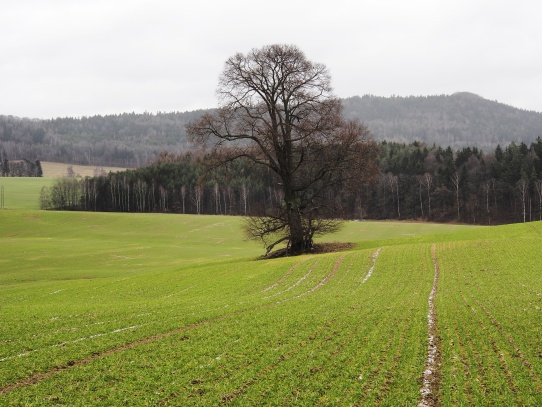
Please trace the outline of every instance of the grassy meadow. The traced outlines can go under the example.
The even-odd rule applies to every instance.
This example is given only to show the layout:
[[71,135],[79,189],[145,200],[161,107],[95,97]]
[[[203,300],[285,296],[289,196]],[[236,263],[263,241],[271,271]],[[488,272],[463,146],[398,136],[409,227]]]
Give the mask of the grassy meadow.
[[268,260],[255,260],[264,250],[255,242],[245,240],[240,232],[241,219],[235,217],[186,215],[55,212],[8,208],[0,213],[0,406],[65,405],[245,406],[264,405],[320,406],[505,405],[542,406],[542,272],[540,257],[542,222],[494,227],[386,222],[349,222],[341,232],[325,240],[356,242],[356,249],[342,252]]
[[[67,169],[70,165],[62,163],[42,162],[43,177],[0,177],[0,190],[3,186],[4,196],[4,209],[39,209],[39,196],[42,186],[51,186],[55,179],[67,176]],[[97,167],[94,166],[72,165],[72,168],[76,176],[84,177],[88,176],[92,177]],[[124,170],[124,168],[112,167],[98,167],[101,171],[103,169],[106,173]]]
[[29,177],[0,177],[0,190],[3,186],[4,200],[4,209],[39,209],[39,196],[42,186],[50,186],[53,182],[53,178]]

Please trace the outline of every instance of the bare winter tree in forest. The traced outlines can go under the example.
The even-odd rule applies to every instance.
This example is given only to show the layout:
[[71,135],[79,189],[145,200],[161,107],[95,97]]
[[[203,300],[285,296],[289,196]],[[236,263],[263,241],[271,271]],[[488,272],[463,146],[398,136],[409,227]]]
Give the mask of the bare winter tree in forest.
[[[397,207],[398,220],[399,218],[400,220],[400,210],[399,189],[399,181],[398,176],[395,175],[391,173],[387,173],[387,180],[390,186],[394,203],[396,199]],[[394,192],[395,190],[395,194],[394,196]]]
[[427,189],[428,203],[428,219],[432,218],[431,217],[431,189],[433,181],[432,175],[428,173],[425,173],[423,177],[424,177],[424,185],[425,185]]
[[459,197],[460,187],[461,177],[459,173],[459,171],[455,171],[452,175],[452,182],[455,188],[456,196],[457,215],[457,219],[459,222],[460,218],[460,204]]
[[313,236],[338,229],[338,222],[322,220],[326,213],[324,193],[335,185],[362,179],[366,171],[373,171],[376,146],[368,129],[358,122],[344,122],[340,100],[333,95],[328,70],[324,65],[309,61],[298,47],[287,45],[269,45],[245,54],[238,53],[226,61],[218,86],[219,108],[215,113],[207,114],[187,126],[188,134],[194,140],[211,145],[224,163],[245,156],[256,164],[266,166],[274,176],[284,195],[283,201],[266,216],[252,219],[246,224],[249,236],[261,238],[269,251],[279,242],[286,242],[288,252],[294,254],[309,251],[313,246]]
[[542,180],[536,180],[535,183],[535,187],[538,195],[539,201],[539,220],[542,220]]
[[215,214],[220,214],[221,209],[220,206],[220,188],[218,182],[215,182],[214,185],[213,190],[215,201]]
[[187,190],[186,185],[182,184],[184,185],[181,185],[180,191],[182,202],[182,213],[185,214],[185,202]]
[[203,183],[199,182],[194,186],[194,194],[193,198],[195,206],[196,206],[196,212],[198,215],[201,214],[201,209],[204,189],[202,184]]
[[248,201],[249,190],[245,182],[241,186],[241,191],[240,189],[241,197],[241,202],[243,206],[243,212],[246,217],[247,213],[247,209]]
[[526,203],[528,192],[528,182],[526,179],[522,178],[516,184],[518,196],[520,200],[522,206],[523,222],[526,222]]
[[424,215],[423,205],[422,186],[424,185],[423,176],[420,176],[416,178],[418,178],[419,188],[419,192],[420,208],[421,216],[423,219]]
[[140,212],[144,212],[146,210],[145,199],[147,194],[147,190],[148,188],[146,183],[140,179],[138,179],[134,186],[134,191],[136,195],[136,210]]
[[491,224],[490,210],[489,207],[489,195],[491,188],[491,182],[488,180],[482,184],[482,188],[485,194],[486,209],[486,213],[488,220],[488,224]]

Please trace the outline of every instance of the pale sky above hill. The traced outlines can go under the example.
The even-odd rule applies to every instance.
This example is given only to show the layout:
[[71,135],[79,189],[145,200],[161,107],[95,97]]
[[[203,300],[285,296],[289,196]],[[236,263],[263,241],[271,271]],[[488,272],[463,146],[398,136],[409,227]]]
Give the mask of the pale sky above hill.
[[302,49],[310,60],[326,64],[332,76],[335,93],[340,98],[366,94],[381,96],[436,95],[466,91],[520,108],[542,112],[542,2],[538,0],[327,0],[228,0],[3,0],[0,7],[0,114],[35,118],[74,117],[131,112],[183,111],[216,107],[215,89],[225,60],[236,53],[275,43],[295,44]]

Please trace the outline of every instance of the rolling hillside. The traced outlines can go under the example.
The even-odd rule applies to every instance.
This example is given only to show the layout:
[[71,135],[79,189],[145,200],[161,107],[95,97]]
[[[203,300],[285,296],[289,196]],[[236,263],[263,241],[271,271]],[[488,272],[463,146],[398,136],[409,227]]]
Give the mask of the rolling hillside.
[[[0,116],[0,160],[24,158],[36,160],[92,165],[130,167],[140,166],[148,163],[161,151],[166,150],[176,153],[193,148],[186,138],[184,125],[206,111],[150,113],[123,113],[114,115],[44,120]],[[386,98],[368,95],[343,99],[345,117],[359,119],[367,124],[377,140],[408,142],[418,141],[456,148],[471,146],[493,151],[497,144],[505,145],[513,141],[529,144],[542,134],[542,113],[522,110],[467,93],[457,93],[452,95]]]
[[0,211],[0,304],[3,322],[0,326],[0,405],[235,405],[327,406],[332,405],[506,405],[533,406],[542,404],[542,336],[540,263],[538,254],[542,222],[489,228],[450,226],[430,225],[423,235],[416,232],[415,224],[364,222],[353,222],[334,239],[359,242],[356,250],[262,261],[254,260],[261,248],[239,236],[239,218],[214,216]]

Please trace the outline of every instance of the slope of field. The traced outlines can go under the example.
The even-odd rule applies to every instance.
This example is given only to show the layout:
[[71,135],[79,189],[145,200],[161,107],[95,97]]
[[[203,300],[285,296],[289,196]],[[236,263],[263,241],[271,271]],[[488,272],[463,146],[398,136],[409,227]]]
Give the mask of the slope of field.
[[355,251],[256,261],[261,249],[256,243],[244,241],[239,232],[239,219],[227,217],[0,211],[0,310],[0,405],[419,405],[540,405],[542,401],[542,328],[541,308],[542,280],[539,267],[539,249],[542,238],[542,223],[486,228],[462,228],[454,233],[434,225],[423,225],[427,234],[417,234],[414,224],[359,222],[350,224],[336,239],[363,242]]

